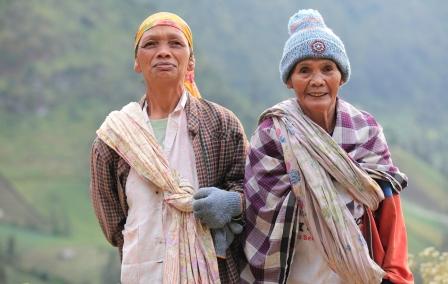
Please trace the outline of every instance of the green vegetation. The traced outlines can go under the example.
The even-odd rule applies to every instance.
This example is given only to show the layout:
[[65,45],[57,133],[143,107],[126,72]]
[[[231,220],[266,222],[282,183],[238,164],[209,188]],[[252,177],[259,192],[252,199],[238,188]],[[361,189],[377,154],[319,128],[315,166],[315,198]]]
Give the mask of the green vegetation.
[[430,246],[442,247],[446,250],[448,239],[448,215],[436,213],[427,209],[425,209],[414,203],[404,200],[404,213],[406,217],[406,222],[409,238],[409,251],[413,253],[417,253]]
[[[337,4],[328,0],[294,2],[289,0],[271,2],[247,1],[188,1],[172,0],[159,2],[102,0],[98,1],[0,0],[0,173],[37,213],[42,230],[33,230],[18,221],[24,213],[17,209],[17,223],[0,221],[0,282],[6,279],[10,283],[108,283],[117,278],[118,261],[116,251],[107,244],[94,217],[88,194],[90,144],[97,128],[108,112],[140,97],[143,93],[143,85],[138,75],[134,74],[132,46],[135,29],[145,16],[155,11],[166,10],[178,13],[190,23],[195,40],[196,78],[203,97],[227,106],[240,117],[249,136],[255,127],[257,117],[262,110],[291,94],[280,82],[277,66],[286,36],[287,18],[299,8],[315,8],[321,11],[327,23],[344,41],[353,69],[351,81],[341,89],[342,97],[374,114],[383,125],[389,142],[393,147],[393,158],[410,179],[409,188],[402,193],[411,251],[415,256],[425,247],[434,246],[443,251],[448,251],[447,206],[445,200],[447,195],[448,125],[448,100],[444,94],[444,67],[448,64],[445,54],[448,4],[433,0],[424,2],[400,0],[385,4],[370,0],[361,3],[346,1]],[[4,257],[12,243],[14,259]],[[0,199],[6,197],[0,187]]]
[[417,255],[410,257],[410,266],[413,271],[417,271],[420,273],[418,274],[415,283],[429,283],[427,284],[436,283],[448,283],[448,252],[441,252],[433,247],[428,247]]
[[431,165],[399,147],[395,147],[391,150],[395,161],[399,166],[401,170],[407,174],[410,180],[408,188],[404,197],[413,201],[419,205],[443,213],[448,214],[448,205],[445,200],[448,195],[448,189],[447,185],[448,181],[444,175],[438,171]]

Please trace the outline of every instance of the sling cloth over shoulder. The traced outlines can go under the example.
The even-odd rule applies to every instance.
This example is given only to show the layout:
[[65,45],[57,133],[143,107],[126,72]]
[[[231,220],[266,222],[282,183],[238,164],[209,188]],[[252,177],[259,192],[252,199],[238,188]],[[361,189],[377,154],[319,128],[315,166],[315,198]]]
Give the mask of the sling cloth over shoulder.
[[[248,157],[254,160],[249,164],[254,168],[247,173],[245,185],[250,207],[259,215],[248,217],[245,252],[257,281],[285,282],[294,250],[294,237],[296,233],[299,216],[297,207],[301,207],[309,217],[303,220],[311,232],[319,251],[332,269],[339,274],[342,279],[349,279],[349,283],[380,283],[385,272],[370,258],[366,243],[359,229],[345,205],[341,202],[333,181],[340,183],[352,197],[372,210],[376,209],[384,197],[381,189],[372,178],[390,181],[395,191],[400,191],[406,184],[406,177],[393,166],[386,143],[379,126],[371,120],[369,115],[358,110],[342,100],[338,100],[338,121],[332,137],[305,115],[304,115],[295,99],[289,99],[271,108],[262,114],[260,121],[273,120],[273,125],[269,133],[259,129],[252,139],[251,144],[253,148]],[[259,153],[264,153],[273,147],[274,140],[282,149],[282,158],[258,157]],[[274,171],[282,167],[283,160],[288,177],[278,176],[271,178],[266,174],[268,169]],[[280,184],[290,183],[290,191],[276,186],[276,181]],[[264,189],[265,184],[273,184],[275,189],[272,193],[268,188]],[[289,198],[291,193],[297,198]]]
[[141,107],[138,103],[132,102],[127,105],[120,111],[111,112],[97,131],[98,137],[121,156],[138,174],[150,181],[164,192],[164,200],[167,204],[166,216],[163,216],[163,225],[166,245],[164,264],[163,283],[220,283],[219,273],[216,256],[210,231],[194,218],[192,211],[192,198],[193,190],[190,186],[184,185],[182,181],[171,173],[166,159],[155,138],[149,131],[145,123]]

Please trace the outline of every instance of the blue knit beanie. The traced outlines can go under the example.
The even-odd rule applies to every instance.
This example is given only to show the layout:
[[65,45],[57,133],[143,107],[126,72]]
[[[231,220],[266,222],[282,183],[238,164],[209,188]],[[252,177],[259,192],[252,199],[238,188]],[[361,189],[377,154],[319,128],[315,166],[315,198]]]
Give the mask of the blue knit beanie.
[[286,84],[291,72],[297,63],[305,59],[316,58],[320,58],[333,60],[339,68],[344,82],[348,82],[350,75],[350,65],[342,40],[327,27],[321,15],[317,10],[308,9],[306,10],[300,10],[289,19],[288,28],[290,37],[285,44],[282,57],[280,63],[279,69],[282,81]]

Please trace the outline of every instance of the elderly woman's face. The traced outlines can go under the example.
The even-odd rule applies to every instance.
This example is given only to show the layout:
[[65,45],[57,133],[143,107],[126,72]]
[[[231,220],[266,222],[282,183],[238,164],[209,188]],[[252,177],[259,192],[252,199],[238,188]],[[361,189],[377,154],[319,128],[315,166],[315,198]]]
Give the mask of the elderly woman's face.
[[176,82],[180,84],[184,81],[186,72],[194,67],[194,60],[190,55],[190,50],[187,39],[179,29],[169,26],[155,26],[144,33],[139,43],[136,56],[134,70],[139,73],[142,73],[148,84],[157,80],[158,83],[163,82],[171,83]]
[[309,115],[315,115],[319,113],[326,115],[334,113],[336,105],[336,99],[338,94],[339,88],[342,83],[341,74],[336,64],[332,60],[322,59],[307,59],[297,63],[291,74],[287,84],[288,88],[294,89],[298,102],[305,114]]

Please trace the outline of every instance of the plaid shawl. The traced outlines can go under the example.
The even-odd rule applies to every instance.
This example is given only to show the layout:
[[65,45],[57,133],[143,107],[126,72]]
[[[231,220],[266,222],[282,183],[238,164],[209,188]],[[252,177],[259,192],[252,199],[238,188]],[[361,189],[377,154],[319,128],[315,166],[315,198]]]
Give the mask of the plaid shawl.
[[[247,200],[246,213],[247,224],[246,225],[244,250],[249,262],[250,272],[247,267],[242,276],[247,282],[280,283],[286,282],[294,248],[297,231],[298,205],[291,184],[301,177],[288,172],[281,144],[277,134],[278,129],[274,127],[272,118],[261,116],[260,124],[252,138],[250,150],[246,163],[245,188],[245,195]],[[335,141],[349,156],[374,177],[390,180],[395,190],[400,191],[406,184],[406,178],[392,163],[387,145],[381,128],[370,114],[358,110],[345,101],[338,99],[336,125],[332,137]]]

